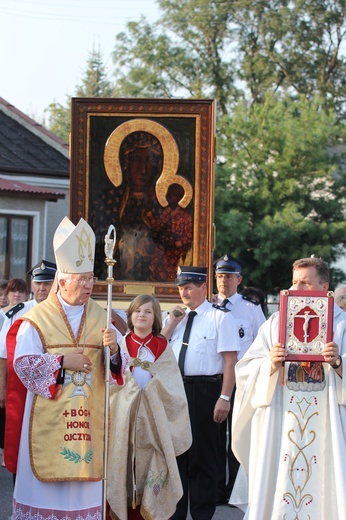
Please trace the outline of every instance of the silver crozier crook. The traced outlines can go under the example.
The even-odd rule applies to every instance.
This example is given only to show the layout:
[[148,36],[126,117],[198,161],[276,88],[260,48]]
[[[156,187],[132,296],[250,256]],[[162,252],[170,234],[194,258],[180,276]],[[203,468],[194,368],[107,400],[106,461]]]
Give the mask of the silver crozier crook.
[[[110,369],[110,350],[109,346],[104,346],[105,370],[105,404],[104,427],[104,449],[103,472],[103,493],[102,516],[103,520],[106,520],[107,486],[108,453],[108,440],[109,418],[109,391]],[[108,285],[107,288],[107,328],[111,328],[112,320],[111,321],[112,311],[112,284],[114,280],[113,277],[113,267],[116,261],[113,258],[114,247],[116,242],[116,234],[114,226],[110,225],[107,233],[105,237],[105,245],[104,249],[106,258],[104,259],[107,266],[107,276],[106,280]],[[110,238],[113,231],[113,239]]]

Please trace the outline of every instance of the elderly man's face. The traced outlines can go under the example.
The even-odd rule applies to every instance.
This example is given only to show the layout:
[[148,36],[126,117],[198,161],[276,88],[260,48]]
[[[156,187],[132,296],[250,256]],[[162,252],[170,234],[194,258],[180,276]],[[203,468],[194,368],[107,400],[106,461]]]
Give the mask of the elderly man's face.
[[60,292],[62,297],[68,304],[73,305],[81,305],[87,303],[92,293],[94,282],[93,272],[87,272],[89,273],[72,274],[70,279],[61,279],[59,283],[60,287]]
[[322,282],[319,277],[316,269],[313,265],[309,267],[304,267],[293,270],[293,274],[292,287],[293,290],[310,291],[324,291],[328,290],[329,284],[328,282]]
[[186,283],[186,284],[178,286],[180,296],[183,303],[192,310],[196,309],[200,305],[203,303],[206,297],[206,283],[204,283],[200,286],[198,286],[193,283]]
[[34,296],[34,299],[39,303],[43,301],[47,298],[51,288],[53,282],[34,282],[34,280],[31,284],[31,288]]

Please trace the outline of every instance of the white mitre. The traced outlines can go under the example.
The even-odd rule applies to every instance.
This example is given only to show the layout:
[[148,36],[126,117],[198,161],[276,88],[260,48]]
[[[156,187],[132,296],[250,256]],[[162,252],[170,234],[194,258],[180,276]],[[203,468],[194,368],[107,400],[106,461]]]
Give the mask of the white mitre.
[[53,243],[54,253],[58,271],[62,273],[80,273],[93,272],[94,268],[95,235],[92,229],[82,217],[76,226],[65,216],[54,233]]

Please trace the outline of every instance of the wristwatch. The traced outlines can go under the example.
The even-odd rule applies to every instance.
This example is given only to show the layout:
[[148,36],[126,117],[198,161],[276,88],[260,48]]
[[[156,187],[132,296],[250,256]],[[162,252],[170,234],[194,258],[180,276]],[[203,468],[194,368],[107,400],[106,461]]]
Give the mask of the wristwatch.
[[338,369],[342,364],[342,359],[340,355],[339,354],[338,358],[334,364],[330,366],[334,369]]
[[228,402],[230,402],[230,398],[231,399],[229,396],[221,394],[220,397],[222,399]]

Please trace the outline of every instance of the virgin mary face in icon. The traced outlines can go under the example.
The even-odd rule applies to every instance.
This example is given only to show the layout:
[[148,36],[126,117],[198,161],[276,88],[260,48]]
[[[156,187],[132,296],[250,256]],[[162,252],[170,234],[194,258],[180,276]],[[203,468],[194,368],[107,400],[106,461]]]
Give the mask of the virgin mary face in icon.
[[121,144],[119,156],[123,172],[124,181],[128,183],[130,192],[145,193],[154,189],[156,182],[162,171],[163,157],[163,153],[161,145],[156,137],[146,132],[135,132],[128,135]]
[[155,184],[162,172],[163,154],[161,145],[156,137],[149,133],[140,131],[132,133],[125,137],[120,147],[119,158],[123,176],[124,193],[119,212],[120,223],[117,262],[121,278],[143,281],[152,279],[156,274],[152,272],[151,265],[152,258],[158,246],[153,236],[152,223],[147,215],[152,212],[156,213],[160,210],[155,191]]

